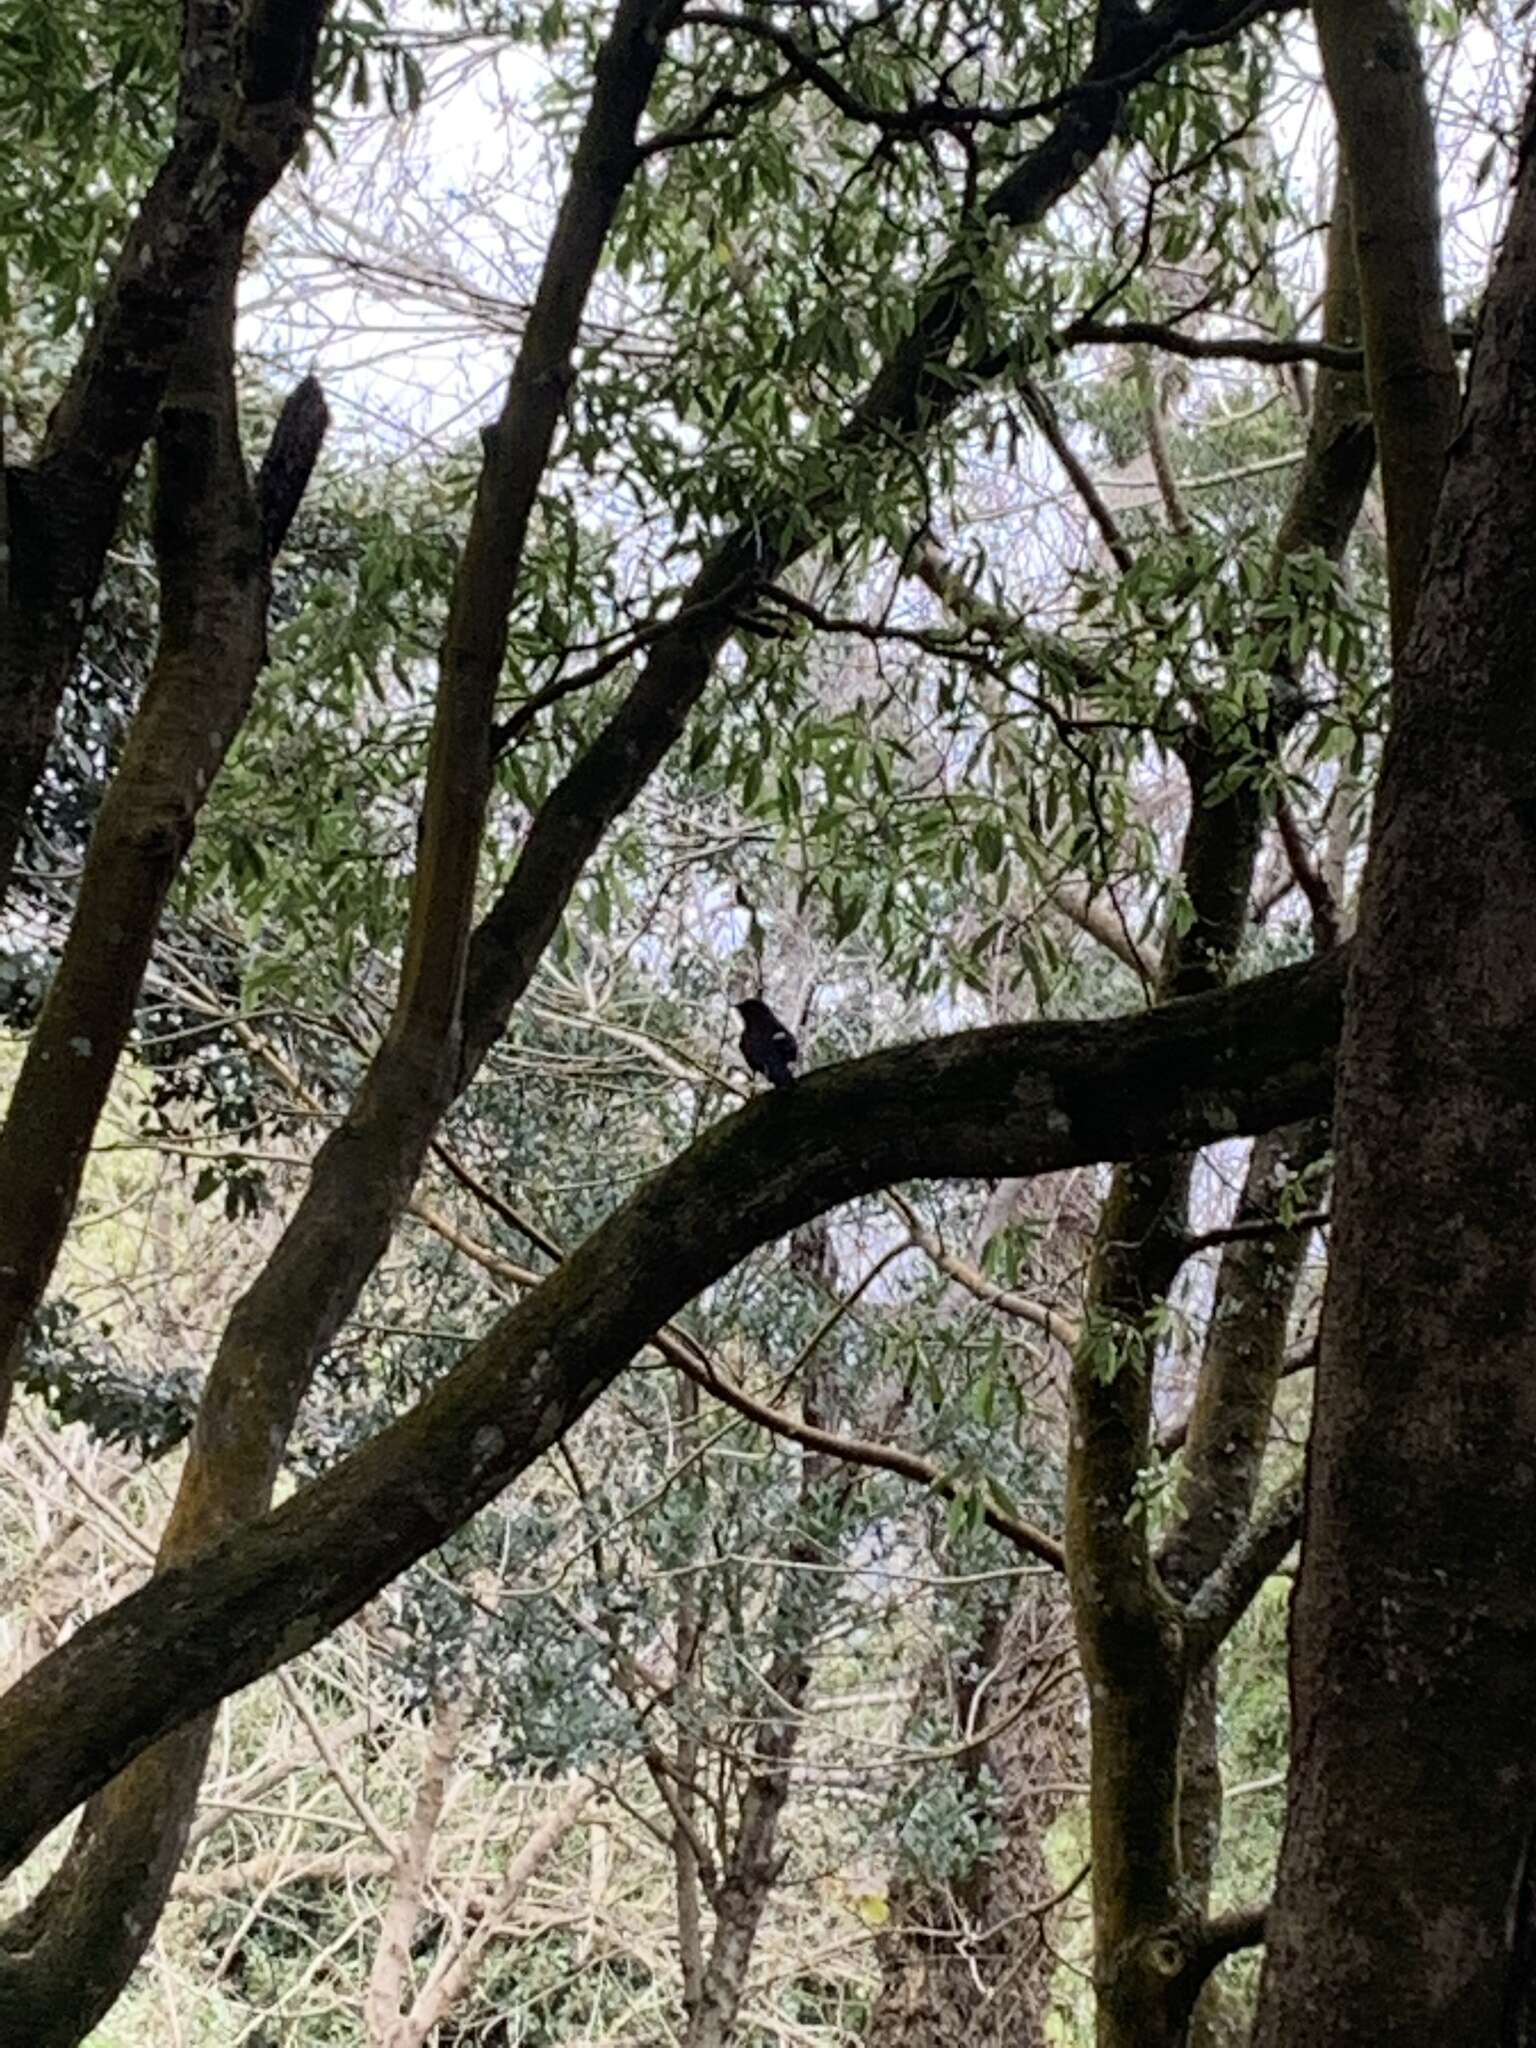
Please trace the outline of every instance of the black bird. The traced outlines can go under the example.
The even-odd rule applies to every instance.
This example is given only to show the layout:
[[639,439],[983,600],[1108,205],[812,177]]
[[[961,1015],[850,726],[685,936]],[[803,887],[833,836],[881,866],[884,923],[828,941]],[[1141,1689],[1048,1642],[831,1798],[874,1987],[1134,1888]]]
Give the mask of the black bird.
[[776,1087],[788,1086],[793,1078],[792,1068],[799,1055],[797,1040],[762,1000],[753,998],[738,1002],[734,1005],[743,1019],[743,1029],[739,1041],[740,1050],[749,1068],[765,1077]]

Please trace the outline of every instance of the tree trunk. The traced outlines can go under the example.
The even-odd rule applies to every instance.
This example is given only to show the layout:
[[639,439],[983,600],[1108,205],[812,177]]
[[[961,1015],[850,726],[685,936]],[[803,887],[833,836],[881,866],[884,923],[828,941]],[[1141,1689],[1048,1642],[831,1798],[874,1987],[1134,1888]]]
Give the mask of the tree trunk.
[[[805,1525],[791,1536],[769,1631],[776,1647],[762,1674],[760,1723],[750,1742],[750,1761],[740,1793],[735,1832],[710,1899],[715,1921],[707,1955],[689,1949],[687,1882],[679,1886],[679,1929],[684,1936],[683,1968],[686,2014],[682,2048],[727,2048],[735,2037],[750,1966],[764,1915],[788,1854],[779,1845],[781,1821],[792,1790],[792,1771],[802,1732],[802,1710],[812,1677],[816,1642],[824,1624],[824,1607],[796,1583],[796,1571],[824,1561],[825,1547],[813,1525],[820,1495],[846,1492],[856,1476],[827,1453],[802,1449],[798,1502]],[[802,1402],[806,1422],[822,1423],[823,1367],[814,1359],[806,1365]]]
[[1387,524],[1387,563],[1393,649],[1400,654],[1413,618],[1424,555],[1458,403],[1457,373],[1443,305],[1436,142],[1415,27],[1405,0],[1315,0],[1313,18],[1353,191],[1354,228],[1371,407],[1376,423]]
[[0,474],[4,560],[0,567],[0,900],[7,891],[30,800],[46,760],[58,708],[75,661],[129,481],[156,423],[166,385],[200,309],[237,262],[251,217],[296,153],[310,122],[313,69],[325,10],[323,0],[255,12],[249,24],[230,6],[188,8],[183,35],[174,143],[138,210],[94,313],[89,333],[33,460]]
[[[1074,1357],[1066,1523],[1068,1570],[1089,1699],[1095,1974],[1099,2048],[1181,2048],[1209,1950],[1204,1914],[1220,1808],[1213,1793],[1215,1757],[1188,1716],[1194,1671],[1184,1630],[1185,1606],[1247,1523],[1280,1355],[1255,1319],[1255,1359],[1243,1355],[1254,1304],[1233,1277],[1245,1260],[1224,1260],[1223,1279],[1241,1323],[1212,1331],[1185,1469],[1181,1528],[1163,1558],[1152,1557],[1140,1487],[1152,1450],[1153,1323],[1185,1259],[1192,1155],[1163,1154],[1120,1167],[1104,1208],[1091,1270],[1084,1338]],[[1263,790],[1250,771],[1232,782],[1232,738],[1198,717],[1180,746],[1190,784],[1190,811],[1179,869],[1190,922],[1168,934],[1153,995],[1165,1003],[1225,981],[1242,938],[1264,820]],[[1334,369],[1318,377],[1307,454],[1275,542],[1276,579],[1292,554],[1315,549],[1340,560],[1372,473],[1374,450],[1359,373]],[[1336,189],[1323,323],[1330,341],[1350,343],[1359,333],[1349,183],[1341,176]],[[1274,758],[1299,709],[1296,668],[1287,653],[1270,674],[1267,716],[1240,744]],[[1185,1793],[1208,1811],[1203,1829],[1180,1812]],[[1278,1294],[1282,1324],[1289,1291]]]
[[1325,1310],[1302,1567],[1292,1619],[1293,1763],[1287,1828],[1255,2037],[1257,2046],[1521,2041],[1526,2022],[1529,1852],[1536,1811],[1536,1751],[1529,1726],[1536,1662],[1536,1076],[1536,720],[1529,638],[1536,580],[1536,196],[1529,117],[1513,219],[1484,311],[1465,413],[1452,451],[1410,642],[1399,668],[1341,1056],[1333,1264]]

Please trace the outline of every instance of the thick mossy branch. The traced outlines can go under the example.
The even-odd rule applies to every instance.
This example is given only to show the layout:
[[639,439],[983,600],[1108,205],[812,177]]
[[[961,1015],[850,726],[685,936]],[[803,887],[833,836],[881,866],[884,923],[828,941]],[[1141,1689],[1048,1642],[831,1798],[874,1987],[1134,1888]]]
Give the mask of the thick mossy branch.
[[1007,1026],[890,1050],[812,1075],[722,1121],[629,1201],[485,1338],[428,1399],[321,1480],[156,1579],[80,1631],[0,1700],[0,1752],[8,1761],[0,1855],[12,1865],[70,1808],[157,1738],[322,1638],[412,1561],[430,1551],[562,1435],[661,1323],[751,1251],[842,1200],[912,1177],[1020,1175],[1198,1145],[1325,1111],[1342,1008],[1343,955],[1223,993],[1112,1022]]

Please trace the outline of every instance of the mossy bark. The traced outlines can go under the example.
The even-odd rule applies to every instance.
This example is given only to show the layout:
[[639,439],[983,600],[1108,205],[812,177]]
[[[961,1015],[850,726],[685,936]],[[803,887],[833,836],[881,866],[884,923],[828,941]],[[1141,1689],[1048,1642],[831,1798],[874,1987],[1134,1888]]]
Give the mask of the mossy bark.
[[1531,1029],[1536,997],[1536,727],[1529,626],[1536,597],[1536,183],[1528,120],[1513,214],[1486,304],[1409,641],[1399,667],[1360,919],[1340,1077],[1331,1276],[1325,1306],[1301,1569],[1292,1618],[1293,1767],[1287,1825],[1255,2037],[1257,2048],[1530,2038],[1530,1852],[1536,1792],[1529,1700],[1536,1663],[1536,1375],[1536,1070]]

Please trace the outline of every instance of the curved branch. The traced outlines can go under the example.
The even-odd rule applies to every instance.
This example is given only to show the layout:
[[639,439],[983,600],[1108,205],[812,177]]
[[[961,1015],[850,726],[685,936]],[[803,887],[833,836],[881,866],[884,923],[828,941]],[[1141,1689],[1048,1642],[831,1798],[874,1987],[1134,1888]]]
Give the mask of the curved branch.
[[1185,1964],[1184,1981],[1191,1995],[1197,1993],[1221,1962],[1238,1952],[1264,1944],[1269,1906],[1265,1902],[1236,1908],[1207,1921],[1198,1934]]
[[1331,1219],[1328,1210],[1317,1209],[1298,1213],[1287,1217],[1255,1216],[1241,1217],[1232,1223],[1186,1236],[1179,1247],[1182,1257],[1188,1259],[1208,1250],[1228,1245],[1266,1241],[1325,1228]]
[[[682,18],[689,25],[717,29],[763,42],[782,58],[794,75],[819,91],[829,104],[851,122],[876,128],[884,135],[922,138],[948,127],[992,127],[1010,130],[1034,120],[1070,111],[1085,100],[1128,94],[1174,56],[1226,40],[1240,27],[1266,13],[1286,11],[1287,0],[1164,0],[1143,13],[1114,0],[1101,0],[1095,11],[1095,64],[1081,83],[1030,101],[999,104],[960,101],[944,96],[910,100],[901,107],[884,107],[857,94],[824,60],[788,30],[748,15],[705,6],[688,8]],[[846,54],[846,40],[828,54]]]
[[1030,1174],[1199,1145],[1327,1110],[1347,951],[1225,992],[1106,1022],[1005,1026],[897,1048],[818,1072],[725,1118],[634,1196],[486,1336],[422,1404],[276,1510],[235,1528],[83,1627],[0,1699],[0,1751],[7,1759],[7,1801],[0,1819],[0,1860],[12,1867],[67,1811],[157,1739],[322,1638],[413,1561],[437,1546],[568,1430],[659,1325],[753,1250],[835,1204],[904,1178]]
[[[658,1350],[701,1389],[726,1406],[770,1432],[825,1457],[866,1469],[882,1471],[914,1481],[944,1498],[954,1498],[960,1491],[958,1483],[938,1466],[918,1454],[874,1440],[841,1435],[795,1417],[751,1395],[701,1353],[669,1331],[661,1331],[652,1340]],[[988,1503],[982,1509],[982,1521],[1024,1553],[1058,1570],[1064,1569],[1064,1555],[1059,1541],[1043,1530]]]

